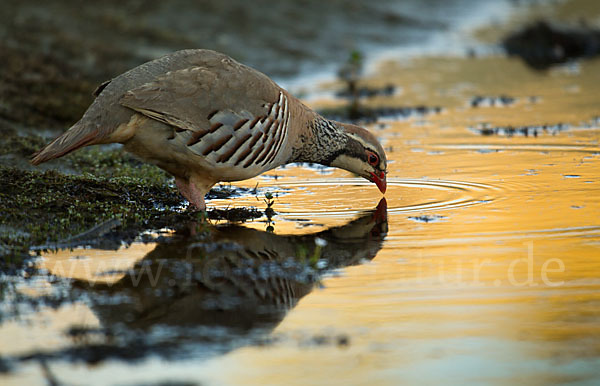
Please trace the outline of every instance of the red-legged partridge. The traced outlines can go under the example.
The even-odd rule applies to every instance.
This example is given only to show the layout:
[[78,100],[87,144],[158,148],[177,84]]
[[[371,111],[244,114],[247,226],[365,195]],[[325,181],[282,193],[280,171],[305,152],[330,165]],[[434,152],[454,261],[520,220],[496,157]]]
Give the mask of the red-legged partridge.
[[382,146],[370,132],[358,126],[327,120],[307,107],[263,74],[220,53],[208,50],[195,49],[179,51],[141,65],[101,85],[94,94],[96,98],[80,120],[67,131],[33,156],[32,163],[36,165],[64,155],[83,146],[111,143],[122,143],[128,151],[158,166],[175,176],[175,182],[183,196],[198,209],[205,209],[204,195],[218,182],[244,180],[284,164],[298,162],[316,163],[341,168],[357,174],[375,183],[383,194],[386,188],[386,157]]

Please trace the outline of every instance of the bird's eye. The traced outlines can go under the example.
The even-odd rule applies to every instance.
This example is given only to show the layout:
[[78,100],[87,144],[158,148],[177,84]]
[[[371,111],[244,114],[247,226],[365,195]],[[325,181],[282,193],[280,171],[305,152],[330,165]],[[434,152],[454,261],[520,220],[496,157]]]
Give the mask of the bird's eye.
[[375,166],[378,164],[379,160],[378,156],[375,154],[371,152],[368,152],[368,161],[370,165]]

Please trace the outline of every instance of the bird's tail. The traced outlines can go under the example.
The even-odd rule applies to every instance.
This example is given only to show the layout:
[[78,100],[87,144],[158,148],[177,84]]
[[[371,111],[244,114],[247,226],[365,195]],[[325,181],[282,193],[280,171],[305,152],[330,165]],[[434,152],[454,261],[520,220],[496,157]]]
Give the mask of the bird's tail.
[[32,155],[31,164],[36,165],[60,157],[82,147],[93,144],[98,143],[100,134],[98,129],[85,126],[79,121],[68,130],[57,138],[51,142],[42,149]]

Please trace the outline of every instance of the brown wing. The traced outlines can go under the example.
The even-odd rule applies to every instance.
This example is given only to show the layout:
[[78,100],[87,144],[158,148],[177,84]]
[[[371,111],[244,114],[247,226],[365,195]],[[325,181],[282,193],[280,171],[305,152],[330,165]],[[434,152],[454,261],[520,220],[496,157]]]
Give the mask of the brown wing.
[[163,74],[151,81],[128,91],[121,97],[120,104],[153,118],[183,129],[195,131],[207,129],[209,115],[219,111],[228,110],[239,112],[248,111],[255,117],[265,114],[265,105],[276,102],[279,96],[280,88],[262,73],[236,62],[225,56],[222,60],[211,61],[199,66],[192,66]]
[[231,60],[221,61],[219,67],[197,66],[166,73],[155,80],[127,92],[120,100],[121,105],[174,127],[176,132],[173,140],[182,142],[193,152],[214,162],[246,167],[254,165],[264,166],[273,161],[287,136],[287,124],[289,113],[287,98],[278,86],[264,75],[252,69]]

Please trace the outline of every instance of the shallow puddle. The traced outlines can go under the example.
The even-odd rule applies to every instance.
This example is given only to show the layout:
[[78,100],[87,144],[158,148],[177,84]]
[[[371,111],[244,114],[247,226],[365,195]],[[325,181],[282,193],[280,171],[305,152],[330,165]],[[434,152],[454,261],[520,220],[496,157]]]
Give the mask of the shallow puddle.
[[[24,294],[41,299],[35,306],[24,306],[0,326],[0,341],[7,366],[17,366],[2,382],[18,384],[46,376],[69,384],[90,383],[145,384],[169,381],[209,384],[353,384],[532,383],[600,383],[600,144],[599,120],[600,61],[584,62],[576,72],[557,70],[546,75],[531,72],[518,61],[496,58],[475,60],[443,58],[384,64],[372,82],[391,81],[403,86],[403,94],[376,100],[380,103],[443,105],[443,113],[370,126],[383,141],[389,158],[388,189],[383,202],[375,186],[338,170],[288,166],[238,186],[260,187],[274,193],[274,218],[242,224],[180,224],[148,235],[140,242],[112,251],[81,248],[44,253],[34,263],[50,274],[17,283],[14,297]],[[268,204],[251,195],[227,200],[211,200],[212,206],[256,206],[264,210]],[[508,105],[470,106],[474,95],[508,95],[516,100]],[[483,136],[478,127],[538,127],[515,131],[497,130]],[[559,123],[569,125],[559,131],[550,129]]]

